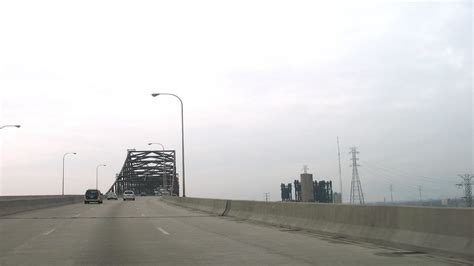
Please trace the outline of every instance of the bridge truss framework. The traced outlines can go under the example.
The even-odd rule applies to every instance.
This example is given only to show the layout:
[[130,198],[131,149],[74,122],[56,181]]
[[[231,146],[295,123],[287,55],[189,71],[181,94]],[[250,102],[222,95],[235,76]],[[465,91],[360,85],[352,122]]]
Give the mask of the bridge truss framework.
[[131,190],[138,194],[142,192],[152,195],[157,188],[165,188],[173,193],[173,195],[179,196],[179,183],[176,171],[176,163],[175,150],[146,150],[138,151],[134,149],[129,149],[125,161],[121,170],[116,176],[116,180],[109,190],[121,195],[126,190]]

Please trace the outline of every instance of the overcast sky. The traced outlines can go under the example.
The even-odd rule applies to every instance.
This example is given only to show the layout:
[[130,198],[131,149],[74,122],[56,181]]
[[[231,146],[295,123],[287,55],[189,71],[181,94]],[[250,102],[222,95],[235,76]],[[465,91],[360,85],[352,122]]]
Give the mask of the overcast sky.
[[367,201],[382,201],[390,196],[389,185],[393,183],[395,200],[419,199],[418,186],[422,186],[423,198],[461,197],[462,191],[454,186],[461,180],[456,175],[473,172],[473,131],[472,5],[470,1],[360,3],[348,5],[332,5],[310,1],[75,1],[1,1],[0,6],[0,80],[1,102],[0,124],[22,124],[20,129],[7,128],[0,130],[1,150],[0,195],[57,194],[61,191],[62,155],[66,152],[78,152],[66,159],[66,194],[79,194],[95,185],[95,166],[104,162],[108,166],[100,169],[100,189],[107,190],[120,170],[128,148],[148,149],[147,142],[162,142],[167,149],[177,149],[178,169],[181,174],[179,102],[173,97],[150,97],[151,92],[174,92],[183,99],[185,115],[187,196],[262,200],[264,192],[270,192],[272,200],[280,200],[280,182],[293,182],[306,164],[317,179],[334,180],[335,191],[339,190],[336,136],[340,136],[344,200],[348,201],[351,175],[349,147],[358,146],[360,153],[360,177]]

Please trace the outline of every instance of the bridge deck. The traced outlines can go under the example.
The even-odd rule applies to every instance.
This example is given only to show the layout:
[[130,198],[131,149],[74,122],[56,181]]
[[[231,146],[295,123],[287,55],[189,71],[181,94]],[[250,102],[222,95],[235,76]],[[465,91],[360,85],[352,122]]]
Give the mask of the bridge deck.
[[106,201],[101,205],[91,205],[77,204],[39,210],[8,216],[0,217],[0,265],[13,265],[22,264],[41,265],[106,264],[114,265],[145,264],[154,265],[161,264],[190,265],[272,265],[276,264],[295,265],[449,265],[461,263],[464,261],[423,254],[402,254],[406,251],[364,243],[332,238],[298,231],[290,231],[279,228],[243,222],[229,217],[218,217],[169,205],[160,201],[157,197],[140,197],[135,201]]

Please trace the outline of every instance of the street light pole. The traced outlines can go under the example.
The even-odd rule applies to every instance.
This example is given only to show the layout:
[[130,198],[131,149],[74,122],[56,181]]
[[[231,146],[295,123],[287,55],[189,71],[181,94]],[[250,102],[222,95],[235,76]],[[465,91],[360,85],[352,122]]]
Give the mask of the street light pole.
[[[166,190],[167,184],[166,176],[165,159],[165,155],[163,152],[163,188],[165,188]],[[148,143],[148,145],[152,145],[154,144],[161,145],[163,151],[165,150],[164,145],[163,145],[160,143]]]
[[64,197],[64,189],[65,173],[65,159],[66,155],[71,154],[72,154],[76,155],[78,153],[74,152],[68,152],[63,155],[62,174],[62,194]]
[[182,160],[183,174],[182,178],[183,182],[182,186],[183,188],[183,197],[186,197],[185,190],[185,156],[184,149],[185,151],[184,138],[184,123],[183,104],[181,98],[174,94],[168,93],[152,93],[151,95],[154,97],[161,95],[168,95],[176,97],[180,102],[181,104],[181,123],[182,143]]
[[1,129],[8,127],[14,127],[19,128],[22,126],[20,125],[2,125],[4,126],[0,126],[0,130]]
[[97,165],[96,170],[96,190],[98,190],[98,170],[100,166],[107,166],[104,164],[99,164],[101,165]]

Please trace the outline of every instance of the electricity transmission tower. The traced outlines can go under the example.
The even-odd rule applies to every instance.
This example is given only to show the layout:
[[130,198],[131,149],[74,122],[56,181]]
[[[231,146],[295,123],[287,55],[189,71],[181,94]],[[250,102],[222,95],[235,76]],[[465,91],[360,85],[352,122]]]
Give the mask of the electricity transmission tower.
[[270,193],[269,192],[265,192],[264,195],[265,201],[268,202],[270,198]]
[[393,203],[393,184],[390,184],[389,188],[390,190],[391,200],[392,205]]
[[422,186],[418,186],[419,194],[420,201],[420,205],[422,205]]
[[341,167],[340,152],[339,141],[339,137],[337,137],[337,142],[338,154],[338,158],[339,174],[339,179],[340,191],[341,203],[343,203],[342,192],[342,180]]
[[351,183],[350,200],[351,204],[355,204],[357,203],[362,204],[366,203],[364,201],[364,197],[361,184],[357,167],[361,165],[358,165],[356,161],[360,159],[356,157],[359,152],[358,152],[356,147],[352,147],[350,152],[351,156],[352,163],[351,168],[352,166],[352,179]]
[[463,198],[465,199],[466,203],[466,207],[472,207],[472,180],[474,177],[474,175],[466,174],[462,175],[458,175],[463,179],[463,183],[457,184],[457,186],[461,188],[464,187],[464,192],[465,196]]

